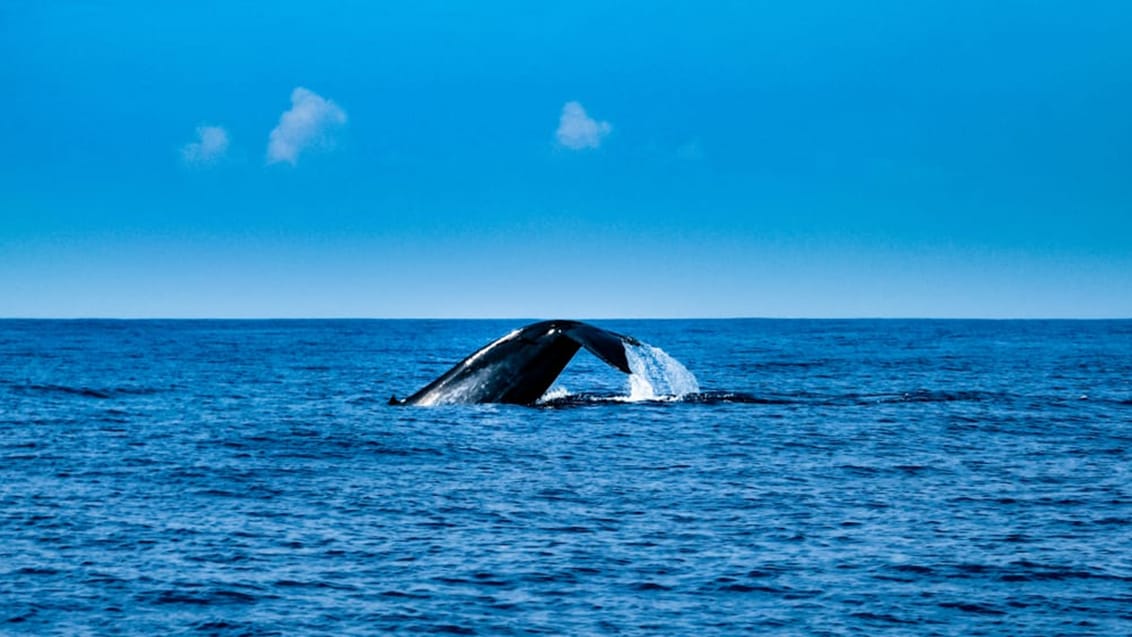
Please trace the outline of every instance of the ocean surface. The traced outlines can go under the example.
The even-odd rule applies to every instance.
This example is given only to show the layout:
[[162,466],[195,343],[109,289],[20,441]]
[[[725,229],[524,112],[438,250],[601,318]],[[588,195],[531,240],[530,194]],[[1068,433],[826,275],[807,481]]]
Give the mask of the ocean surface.
[[1132,321],[737,320],[594,321],[657,346],[695,374],[701,393],[632,402],[629,378],[581,351],[542,406],[389,407],[388,397],[409,395],[471,352],[526,321],[0,321],[0,635],[363,635],[386,631],[447,634],[1132,635]]

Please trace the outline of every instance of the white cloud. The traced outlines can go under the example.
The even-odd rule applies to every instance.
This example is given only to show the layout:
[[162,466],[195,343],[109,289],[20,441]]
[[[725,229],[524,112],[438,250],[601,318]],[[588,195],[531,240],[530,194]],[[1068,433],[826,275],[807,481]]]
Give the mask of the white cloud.
[[570,101],[563,106],[559,124],[556,134],[556,138],[559,144],[569,149],[576,150],[599,147],[604,137],[612,131],[612,125],[606,121],[598,121],[588,116],[585,110],[578,101]]
[[197,140],[186,144],[181,149],[182,160],[187,164],[200,166],[213,164],[225,156],[229,146],[229,138],[226,130],[221,126],[201,125],[196,128]]
[[267,163],[287,162],[295,166],[300,154],[307,148],[330,145],[330,134],[333,129],[345,124],[347,120],[346,112],[331,100],[326,99],[311,91],[302,87],[296,87],[291,94],[292,107],[281,115],[278,124],[270,133],[267,151]]

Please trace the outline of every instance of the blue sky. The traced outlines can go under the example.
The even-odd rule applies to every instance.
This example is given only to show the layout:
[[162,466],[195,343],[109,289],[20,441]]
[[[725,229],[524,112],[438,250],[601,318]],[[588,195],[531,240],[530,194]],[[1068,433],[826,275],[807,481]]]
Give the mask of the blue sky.
[[1132,317],[1132,3],[1122,1],[726,2],[408,3],[54,2],[7,0],[0,10],[0,316],[225,317],[610,317],[743,316]]

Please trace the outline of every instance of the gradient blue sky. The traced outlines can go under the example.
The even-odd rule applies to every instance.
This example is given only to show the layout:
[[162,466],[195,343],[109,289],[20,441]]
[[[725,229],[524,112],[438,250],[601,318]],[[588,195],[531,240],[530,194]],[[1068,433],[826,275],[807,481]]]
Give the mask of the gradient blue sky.
[[[608,317],[739,316],[1132,317],[1132,2],[1041,0],[558,3],[62,2],[4,0],[0,16],[0,316],[223,317]],[[268,141],[300,86],[335,104],[346,122],[312,122],[319,143],[299,146],[291,161],[269,161]],[[575,100],[610,132],[584,139],[597,147],[575,148],[555,137],[564,105]],[[187,150],[202,125],[221,127],[228,143]]]

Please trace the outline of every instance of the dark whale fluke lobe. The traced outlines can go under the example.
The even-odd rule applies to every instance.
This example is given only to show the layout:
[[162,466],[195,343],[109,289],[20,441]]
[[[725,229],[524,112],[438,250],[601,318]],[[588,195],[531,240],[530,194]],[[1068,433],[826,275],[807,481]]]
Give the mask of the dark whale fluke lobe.
[[533,404],[545,393],[579,349],[583,347],[611,366],[627,374],[631,373],[625,345],[640,345],[636,339],[577,321],[567,320],[554,320],[535,323],[514,331],[476,351],[434,381],[404,400],[391,399],[389,404],[424,405],[463,403],[492,403]]

